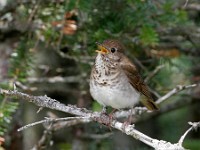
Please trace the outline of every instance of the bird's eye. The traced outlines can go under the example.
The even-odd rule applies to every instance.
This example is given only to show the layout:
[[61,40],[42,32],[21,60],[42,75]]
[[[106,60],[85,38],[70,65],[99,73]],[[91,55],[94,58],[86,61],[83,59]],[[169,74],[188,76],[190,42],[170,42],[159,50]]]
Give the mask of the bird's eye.
[[116,50],[116,48],[111,48],[111,52],[114,53]]

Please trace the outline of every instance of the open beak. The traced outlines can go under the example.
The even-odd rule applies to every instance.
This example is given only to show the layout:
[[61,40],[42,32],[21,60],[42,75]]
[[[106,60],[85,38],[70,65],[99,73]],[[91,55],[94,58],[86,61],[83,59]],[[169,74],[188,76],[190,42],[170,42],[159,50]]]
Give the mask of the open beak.
[[98,45],[98,49],[100,49],[95,51],[102,54],[107,54],[109,52],[101,43],[97,42],[95,43]]

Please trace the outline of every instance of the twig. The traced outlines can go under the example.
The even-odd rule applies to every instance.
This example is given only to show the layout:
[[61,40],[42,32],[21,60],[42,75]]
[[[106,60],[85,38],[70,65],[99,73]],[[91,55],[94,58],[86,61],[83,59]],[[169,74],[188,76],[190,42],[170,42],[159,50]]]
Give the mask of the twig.
[[36,13],[39,8],[41,0],[38,0],[34,6],[31,13],[30,14],[28,18],[27,25],[27,27],[31,24],[34,17]]
[[155,98],[160,98],[161,97],[160,94],[151,88],[149,86],[149,91],[157,97]]
[[145,79],[144,82],[145,80],[145,84],[146,83],[160,71],[164,66],[165,65],[160,65],[158,66],[150,73],[149,74]]
[[190,125],[192,126],[183,134],[178,142],[179,145],[183,145],[182,144],[187,134],[194,129],[196,130],[199,126],[200,128],[200,122],[188,122],[189,126]]
[[[75,122],[77,122],[77,124],[81,122],[82,124],[83,122],[87,123],[91,121],[91,119],[87,117],[72,117],[58,118],[54,119],[56,118],[47,118],[46,116],[44,120],[43,120],[28,124],[18,129],[17,131],[21,131],[30,127],[32,127],[39,124],[46,123],[51,124],[51,127],[54,128],[53,125],[53,123],[55,123],[61,121],[67,121],[68,126],[74,125],[75,124],[70,124],[70,121],[75,120],[79,120]],[[56,129],[52,129],[54,130]]]
[[193,88],[194,87],[198,86],[198,84],[193,84],[191,85],[185,85],[185,86],[183,85],[179,85],[175,88],[170,91],[166,94],[157,100],[156,103],[159,104],[163,102],[165,100],[179,92],[185,89]]
[[80,75],[78,76],[72,76],[64,77],[58,76],[46,78],[39,78],[31,77],[26,80],[30,83],[45,83],[43,82],[48,83],[56,83],[60,82],[65,83],[72,83],[80,81],[81,77]]
[[139,65],[141,69],[142,68],[145,72],[148,72],[148,69],[139,61],[141,60],[139,60],[134,56],[131,57],[133,58],[135,63]]
[[80,137],[94,139],[99,139],[97,140],[101,139],[104,139],[109,137],[114,134],[111,132],[107,132],[109,133],[101,134],[84,134]]
[[32,149],[31,147],[31,150],[37,150],[48,149],[48,147],[52,145],[51,138],[52,140],[52,131],[50,130],[44,130],[43,133],[42,137],[40,139],[37,143],[37,144],[34,145]]
[[[57,119],[51,118],[47,118],[44,120],[40,121],[40,123],[47,123],[45,122],[48,121],[46,122],[51,124],[45,125],[47,124],[44,124],[45,128],[45,129],[42,136],[38,142],[39,143],[35,144],[33,148],[31,149],[33,150],[37,150],[42,148],[40,147],[46,147],[46,150],[48,146],[51,146],[50,142],[52,137],[52,132],[55,131],[56,131],[62,128],[71,126],[76,125],[80,123],[87,123],[91,121],[91,119],[90,118],[82,117],[69,117],[65,118],[55,118]],[[21,127],[25,129],[27,128]]]
[[183,8],[186,8],[188,4],[188,1],[190,0],[186,0],[184,5]]
[[25,91],[36,91],[38,89],[35,87],[29,87],[25,85],[18,81],[16,81],[15,84],[17,87]]
[[199,11],[200,9],[200,4],[196,3],[192,3],[194,4],[189,4],[185,7],[183,7],[184,9],[189,10]]

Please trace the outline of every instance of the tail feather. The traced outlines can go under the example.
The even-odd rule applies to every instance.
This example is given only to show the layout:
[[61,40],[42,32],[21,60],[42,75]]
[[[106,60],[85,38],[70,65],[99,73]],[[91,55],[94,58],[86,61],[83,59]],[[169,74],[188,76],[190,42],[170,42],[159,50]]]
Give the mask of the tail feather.
[[148,107],[146,108],[152,111],[157,110],[159,110],[159,108],[155,102],[153,100],[149,99],[145,99],[141,100],[142,104],[146,107]]

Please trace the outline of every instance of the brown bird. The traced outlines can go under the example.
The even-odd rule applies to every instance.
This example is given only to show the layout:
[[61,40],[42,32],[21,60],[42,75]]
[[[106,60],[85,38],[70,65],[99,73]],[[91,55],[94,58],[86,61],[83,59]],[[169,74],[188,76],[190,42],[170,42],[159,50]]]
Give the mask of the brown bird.
[[128,108],[132,108],[139,102],[140,94],[146,95],[146,98],[140,102],[150,110],[158,110],[158,107],[152,99],[151,94],[149,91],[147,86],[142,79],[136,67],[124,54],[124,47],[119,41],[110,39],[105,41],[101,44],[97,43],[99,50],[96,50],[98,53],[95,60],[95,63],[92,69],[90,79],[90,92],[93,98],[99,103],[103,106],[104,113],[106,106],[110,106],[116,109]]

